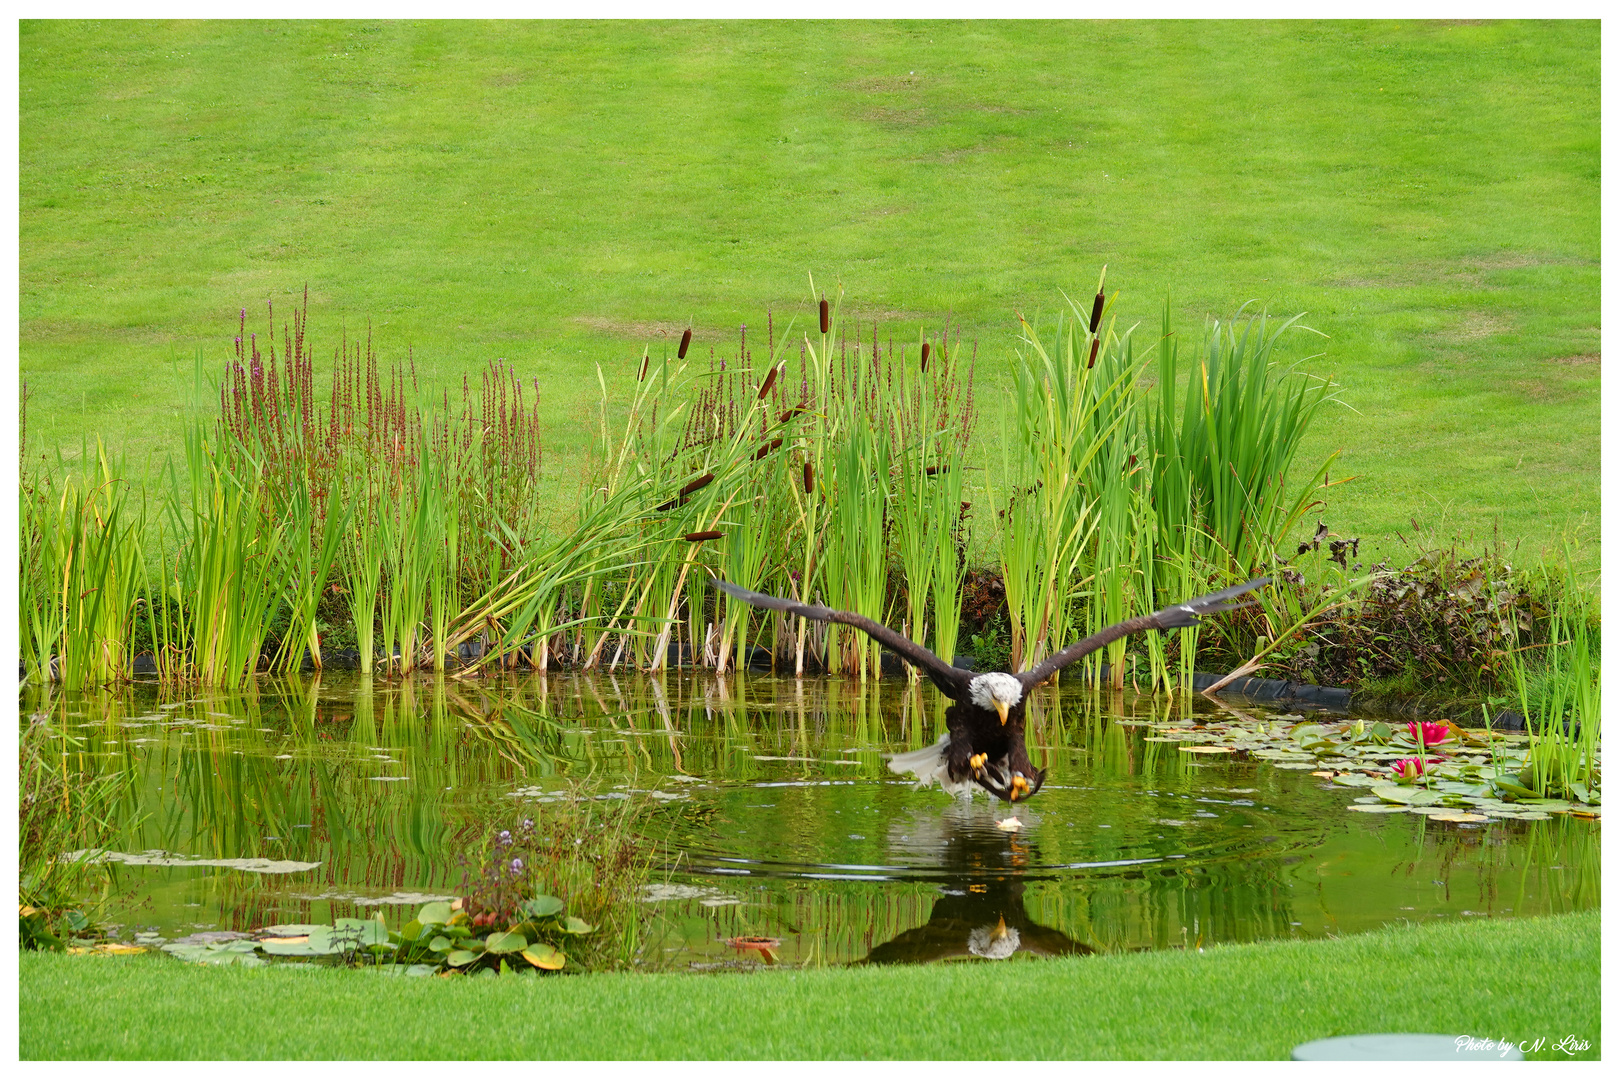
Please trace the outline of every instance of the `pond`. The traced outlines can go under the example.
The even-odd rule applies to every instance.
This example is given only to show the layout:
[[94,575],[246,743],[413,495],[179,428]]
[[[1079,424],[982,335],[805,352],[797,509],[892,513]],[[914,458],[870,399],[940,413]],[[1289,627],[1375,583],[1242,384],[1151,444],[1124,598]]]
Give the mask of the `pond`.
[[[1028,722],[1032,758],[1051,767],[1045,788],[1009,822],[1006,804],[958,801],[890,774],[883,755],[928,744],[942,731],[944,700],[931,685],[675,672],[662,677],[592,674],[402,681],[346,675],[262,680],[247,693],[182,690],[146,682],[83,695],[24,688],[22,716],[42,714],[82,740],[70,768],[115,768],[125,784],[108,847],[119,862],[107,920],[146,942],[386,911],[390,927],[410,919],[421,902],[457,895],[468,857],[488,835],[567,793],[647,801],[644,826],[669,857],[642,898],[654,926],[640,963],[662,969],[899,962],[1167,948],[1355,933],[1399,922],[1537,915],[1599,906],[1598,822],[1574,818],[1439,820],[1418,812],[1350,813],[1367,792],[1338,785],[1288,755],[1197,753],[1173,737],[1208,722],[1263,729],[1268,717],[1252,709],[1097,691],[1072,683],[1035,692]],[[733,947],[743,937],[776,939],[770,951]]]

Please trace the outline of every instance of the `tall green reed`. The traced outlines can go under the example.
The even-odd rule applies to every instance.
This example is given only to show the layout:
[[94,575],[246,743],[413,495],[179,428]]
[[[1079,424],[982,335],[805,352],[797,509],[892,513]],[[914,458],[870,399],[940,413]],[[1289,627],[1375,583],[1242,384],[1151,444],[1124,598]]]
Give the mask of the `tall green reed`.
[[[1143,367],[1129,346],[1129,333],[1120,336],[1100,323],[1103,296],[1100,285],[1095,318],[1089,320],[1070,302],[1072,319],[1059,315],[1051,345],[1046,344],[1026,320],[1014,377],[1013,437],[1003,442],[1019,457],[1003,471],[1012,492],[1001,515],[1001,556],[1012,630],[1012,665],[1027,668],[1068,643],[1080,625],[1078,602],[1086,585],[1097,585],[1099,566],[1104,574],[1105,602],[1120,606],[1125,600],[1118,548],[1131,535],[1126,525],[1130,502],[1128,468],[1134,389]],[[1110,511],[1108,541],[1099,549],[1100,509]]]
[[283,603],[282,578],[286,561],[287,525],[267,514],[262,467],[255,459],[238,459],[227,466],[198,421],[186,427],[186,482],[170,462],[168,512],[178,550],[171,570],[165,570],[158,656],[161,674],[227,687],[243,686],[256,670],[269,630]]
[[1152,452],[1152,486],[1162,528],[1176,536],[1191,526],[1190,508],[1196,507],[1216,553],[1223,555],[1233,580],[1251,576],[1272,565],[1276,546],[1312,504],[1338,454],[1329,454],[1306,483],[1291,491],[1287,481],[1312,420],[1324,404],[1338,395],[1331,381],[1298,371],[1302,360],[1286,365],[1274,359],[1283,334],[1295,328],[1316,334],[1293,317],[1274,325],[1265,314],[1245,316],[1242,308],[1232,320],[1214,322],[1208,329],[1203,356],[1182,381],[1167,299],[1158,351],[1158,395],[1146,421]]
[[[890,500],[898,558],[905,584],[905,628],[914,639],[929,646],[948,663],[953,659],[960,625],[962,583],[966,570],[967,504],[962,501],[967,441],[972,428],[971,363],[966,371],[948,342],[921,341],[916,367],[903,361],[889,415],[896,442],[894,493]],[[914,668],[908,670],[913,681],[920,677]]]
[[1530,751],[1526,778],[1530,787],[1545,797],[1572,797],[1586,803],[1599,802],[1600,778],[1599,758],[1601,715],[1600,663],[1592,630],[1595,612],[1592,592],[1576,573],[1573,550],[1566,542],[1563,566],[1556,572],[1544,565],[1541,569],[1543,588],[1552,600],[1548,614],[1548,645],[1533,668],[1523,648],[1513,651],[1507,665],[1530,735]]
[[81,456],[92,463],[82,474],[68,471],[56,493],[42,477],[23,487],[20,510],[23,565],[20,576],[20,600],[25,670],[31,679],[60,681],[72,688],[105,684],[126,676],[129,664],[129,647],[143,563],[144,512],[130,507],[130,495],[121,464],[110,460],[98,439],[94,455]]

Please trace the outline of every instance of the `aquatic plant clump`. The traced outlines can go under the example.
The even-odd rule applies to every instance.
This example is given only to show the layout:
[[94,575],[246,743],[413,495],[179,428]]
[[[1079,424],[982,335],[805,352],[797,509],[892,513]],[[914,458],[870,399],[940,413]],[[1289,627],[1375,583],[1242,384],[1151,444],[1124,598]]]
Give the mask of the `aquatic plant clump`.
[[[836,627],[750,610],[710,586],[710,579],[870,615],[950,659],[966,621],[982,666],[1024,667],[1090,631],[1229,584],[1235,567],[1261,567],[1279,579],[1255,611],[1168,637],[1116,642],[1086,661],[1086,676],[1165,690],[1190,685],[1199,649],[1245,674],[1271,664],[1322,682],[1419,678],[1471,665],[1487,687],[1501,682],[1513,637],[1546,621],[1494,567],[1451,562],[1350,575],[1356,540],[1316,540],[1286,558],[1275,547],[1328,483],[1326,460],[1302,486],[1287,481],[1311,418],[1335,391],[1275,357],[1297,321],[1216,323],[1184,397],[1166,308],[1157,393],[1144,390],[1153,355],[1116,327],[1102,282],[1087,305],[1071,304],[1048,333],[1025,321],[1004,462],[973,487],[977,348],[948,327],[899,346],[873,325],[845,326],[841,291],[828,298],[811,283],[817,318],[800,334],[767,316],[763,358],[743,326],[733,355],[689,359],[690,329],[674,358],[642,351],[627,417],[610,425],[605,378],[598,447],[570,517],[542,513],[538,401],[503,361],[434,402],[417,392],[413,361],[383,365],[370,338],[339,341],[326,390],[319,390],[306,304],[261,340],[241,317],[233,360],[186,432],[186,452],[153,516],[127,498],[116,462],[54,491],[42,476],[24,490],[24,662],[34,677],[84,686],[128,678],[138,638],[161,678],[237,687],[260,671],[325,665],[331,638],[350,644],[360,669],[396,676],[463,666],[657,670],[684,663],[727,671],[761,661],[776,670],[877,676],[884,661],[877,644]],[[1296,564],[1306,548],[1328,557],[1327,586],[1306,588]],[[968,572],[973,543],[990,542],[997,596]],[[1395,648],[1387,631],[1397,625],[1444,647]],[[1254,456],[1222,458],[1253,442]]]

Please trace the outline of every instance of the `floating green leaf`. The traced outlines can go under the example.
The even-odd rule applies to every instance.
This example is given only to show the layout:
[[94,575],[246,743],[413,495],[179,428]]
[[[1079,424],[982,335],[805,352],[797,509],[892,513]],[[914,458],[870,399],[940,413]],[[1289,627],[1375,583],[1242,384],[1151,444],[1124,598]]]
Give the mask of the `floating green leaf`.
[[523,903],[520,908],[524,914],[537,918],[543,918],[561,913],[565,906],[561,899],[547,895],[539,895]]
[[525,948],[522,952],[522,956],[530,963],[536,967],[546,970],[560,970],[564,965],[566,961],[564,954],[553,946],[545,943],[538,943]]
[[341,944],[349,948],[363,948],[388,943],[388,933],[385,923],[379,919],[340,918],[336,921],[334,933]]
[[478,958],[478,954],[467,950],[453,950],[446,958],[446,962],[453,967],[462,967],[475,962]]
[[435,952],[446,952],[450,950],[452,946],[451,939],[441,934],[434,937],[429,943],[428,948]]
[[424,904],[417,914],[417,921],[424,925],[433,924],[447,924],[451,919],[453,913],[449,902],[441,901],[437,901]]
[[489,936],[485,942],[485,950],[490,953],[502,954],[521,951],[529,944],[523,935],[515,932],[497,932]]
[[332,926],[316,926],[311,928],[305,941],[261,941],[260,946],[266,953],[284,956],[319,956],[332,955],[351,950],[355,947],[354,937],[341,934]]
[[169,943],[161,946],[162,950],[184,961],[225,966],[239,966],[252,967],[263,966],[264,961],[254,954],[258,944],[250,940],[239,940],[224,943],[188,944]]
[[574,916],[568,916],[562,922],[562,930],[566,933],[580,935],[591,933],[595,928],[590,924]]
[[1421,788],[1389,784],[1372,787],[1372,793],[1389,802],[1420,806],[1432,805],[1441,801],[1441,793]]

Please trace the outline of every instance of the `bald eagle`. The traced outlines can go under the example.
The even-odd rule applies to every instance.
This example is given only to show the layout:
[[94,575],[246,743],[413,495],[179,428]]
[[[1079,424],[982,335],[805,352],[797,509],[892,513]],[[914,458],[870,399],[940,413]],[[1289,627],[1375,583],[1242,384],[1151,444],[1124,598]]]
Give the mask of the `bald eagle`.
[[1024,739],[1025,694],[1065,667],[1122,636],[1148,629],[1167,630],[1196,625],[1204,616],[1241,606],[1233,599],[1270,583],[1265,577],[1115,624],[1060,650],[1026,672],[1015,674],[1000,672],[977,673],[952,666],[927,649],[887,627],[861,615],[762,594],[717,579],[716,584],[731,596],[757,607],[773,609],[814,621],[839,623],[859,629],[923,670],[941,691],[956,703],[946,710],[947,732],[933,746],[892,756],[888,767],[898,774],[914,773],[923,787],[937,780],[951,794],[970,794],[976,785],[995,797],[1015,804],[1039,792],[1047,770],[1037,770],[1029,760]]

